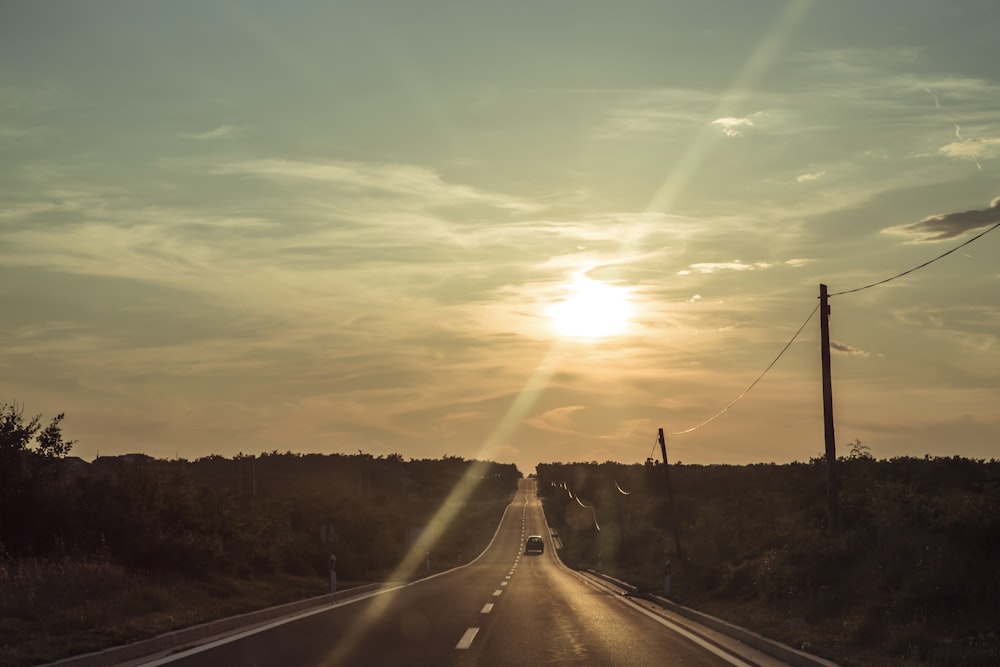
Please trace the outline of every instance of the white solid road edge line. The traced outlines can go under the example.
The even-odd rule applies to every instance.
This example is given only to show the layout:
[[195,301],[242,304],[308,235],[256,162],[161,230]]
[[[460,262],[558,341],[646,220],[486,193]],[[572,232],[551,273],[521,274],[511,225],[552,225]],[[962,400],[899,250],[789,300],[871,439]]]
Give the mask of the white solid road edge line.
[[478,627],[472,627],[467,629],[462,637],[457,644],[455,648],[459,650],[469,649],[479,629]]
[[[615,596],[616,599],[693,642],[716,656],[737,667],[747,667],[753,663],[744,660],[718,647],[695,634],[634,602],[622,596]],[[566,566],[562,561],[557,552],[553,550],[548,553],[554,554],[554,559],[560,567],[574,575],[587,585],[598,590],[608,590],[588,578]],[[552,533],[543,509],[543,521],[545,529]]]
[[[373,592],[345,599],[307,611],[271,621],[209,642],[156,659],[140,663],[145,667],[155,667],[168,664],[195,654],[269,630],[276,627],[358,602],[392,591],[411,586],[469,567],[481,559],[490,550],[497,538],[509,511],[515,506],[513,501],[505,509],[489,543],[478,556],[470,562],[430,576],[403,584],[391,585]],[[499,590],[493,595],[500,595]]]
[[703,639],[699,636],[687,630],[683,627],[668,620],[627,599],[621,598],[621,601],[680,635],[684,637],[736,667],[748,667],[754,663],[745,660],[726,651]]
[[276,627],[297,621],[341,607],[374,597],[378,595],[402,588],[406,585],[397,585],[328,605],[324,606],[298,614],[262,624],[240,632],[156,659],[146,662],[140,662],[145,667],[156,667],[180,660],[185,658],[271,629]]
[[[698,635],[631,600],[623,596],[614,595],[614,599],[632,608],[704,649],[736,667],[749,667],[755,663],[746,660],[704,639]],[[607,593],[608,589],[575,571],[571,570],[559,561],[560,566],[576,576],[586,585],[594,589]]]

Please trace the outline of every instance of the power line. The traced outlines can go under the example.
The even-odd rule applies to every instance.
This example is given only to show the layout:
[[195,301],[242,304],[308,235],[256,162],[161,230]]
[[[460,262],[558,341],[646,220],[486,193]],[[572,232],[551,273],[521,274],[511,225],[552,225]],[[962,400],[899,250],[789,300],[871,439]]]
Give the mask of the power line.
[[756,386],[759,382],[784,354],[819,309],[819,304],[817,304],[801,326],[773,360],[748,387],[723,409],[708,419],[690,428],[681,431],[668,433],[667,435],[673,436],[686,434],[694,431],[712,422],[726,412]]
[[[690,428],[680,431],[668,433],[667,435],[674,436],[690,433],[714,421],[726,412],[751,391],[784,354],[819,309],[819,305],[817,305],[792,337],[775,358],[751,384],[731,402],[717,413],[708,419]],[[859,287],[829,294],[828,297],[838,296],[861,291],[887,283],[926,267],[941,259],[972,243],[1000,226],[1000,221],[989,228],[945,252],[919,265],[885,279]],[[655,441],[649,458],[652,458],[656,445]]]
[[963,247],[970,244],[1000,226],[1000,221],[984,231],[953,248],[934,258],[919,265],[888,278],[860,287],[834,293],[827,295],[830,297],[853,293],[881,285],[914,272],[927,266],[949,255]]
[[653,457],[655,452],[656,447],[658,443],[658,439],[654,437],[654,440],[649,457],[647,457],[647,460],[652,460]]

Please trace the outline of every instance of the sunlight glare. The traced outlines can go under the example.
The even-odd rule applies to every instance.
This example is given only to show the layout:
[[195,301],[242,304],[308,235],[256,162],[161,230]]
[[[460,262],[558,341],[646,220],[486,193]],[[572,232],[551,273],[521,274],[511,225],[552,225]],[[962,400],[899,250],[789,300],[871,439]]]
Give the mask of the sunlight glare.
[[631,307],[627,290],[584,277],[578,277],[570,287],[571,293],[566,299],[550,305],[546,311],[553,329],[560,337],[593,339],[607,337],[623,333],[631,315]]

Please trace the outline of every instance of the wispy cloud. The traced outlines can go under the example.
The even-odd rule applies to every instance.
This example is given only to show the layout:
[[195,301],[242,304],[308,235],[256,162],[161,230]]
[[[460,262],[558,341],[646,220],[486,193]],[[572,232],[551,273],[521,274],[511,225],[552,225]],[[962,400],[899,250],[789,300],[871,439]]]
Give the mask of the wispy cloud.
[[483,204],[516,212],[539,211],[542,206],[514,197],[485,191],[474,187],[448,182],[435,170],[422,166],[386,163],[382,164],[341,161],[312,162],[284,159],[261,159],[233,162],[213,169],[213,173],[223,175],[244,175],[288,182],[312,182],[325,183],[360,192],[375,192],[392,196],[403,197],[430,207],[470,204]]
[[586,409],[581,405],[572,405],[555,408],[547,411],[542,414],[527,420],[527,423],[537,429],[548,432],[571,435],[578,431],[573,422],[573,414]]
[[933,91],[926,87],[922,85],[921,89],[929,94],[933,99],[936,108],[939,109],[941,108],[940,102],[938,97]]
[[597,136],[607,139],[643,135],[657,135],[665,137],[685,136],[693,128],[704,122],[704,118],[718,103],[718,97],[699,90],[678,88],[674,89],[652,89],[644,91],[611,91],[622,99],[605,112],[607,117],[595,130]]
[[989,208],[975,209],[931,216],[918,222],[891,227],[881,231],[885,233],[904,235],[912,237],[915,242],[931,242],[951,239],[973,230],[986,227],[1000,222],[1000,197],[991,201]]
[[721,126],[723,133],[730,137],[738,137],[743,136],[745,128],[754,127],[754,121],[748,117],[724,117],[713,120],[712,124]]
[[795,178],[798,183],[804,183],[816,181],[826,176],[826,171],[820,171],[816,172],[802,174]]
[[917,48],[888,46],[876,48],[850,48],[816,49],[808,52],[798,57],[799,69],[809,75],[811,79],[863,81],[874,73],[912,67],[913,62],[920,56]]
[[611,116],[598,130],[598,136],[610,137],[634,134],[645,134],[662,133],[668,128],[675,127],[679,124],[688,124],[693,120],[689,114],[654,108],[638,108],[634,109],[618,109]]
[[750,264],[746,264],[738,260],[730,262],[697,263],[690,265],[689,270],[678,271],[678,275],[688,275],[692,273],[710,274],[725,271],[746,271],[759,270],[769,268],[773,264],[762,262],[758,262]]
[[228,124],[224,124],[211,130],[199,133],[179,133],[177,137],[188,139],[203,141],[208,141],[223,138],[244,132],[247,128],[244,126],[240,126]]
[[864,357],[874,356],[871,353],[863,349],[849,344],[836,341],[830,341],[831,352],[845,356]]
[[0,140],[15,139],[21,139],[36,134],[38,130],[4,120],[0,120]]
[[970,139],[964,139],[944,145],[938,151],[950,158],[974,160],[982,160],[1000,156],[1000,137],[981,137]]

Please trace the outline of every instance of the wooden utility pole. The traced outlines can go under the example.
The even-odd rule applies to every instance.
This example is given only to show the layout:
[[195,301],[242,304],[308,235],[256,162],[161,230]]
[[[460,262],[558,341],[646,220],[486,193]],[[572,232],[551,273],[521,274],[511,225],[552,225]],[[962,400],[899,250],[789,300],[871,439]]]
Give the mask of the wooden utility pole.
[[664,433],[663,428],[658,428],[658,440],[661,450],[664,466],[664,475],[665,483],[669,504],[668,522],[673,533],[677,556],[680,561],[684,562],[684,557],[679,534],[679,529],[670,479]]
[[837,465],[833,409],[829,323],[830,307],[828,301],[828,287],[824,284],[820,284],[820,313],[821,347],[825,444],[825,451],[827,467],[827,485],[828,527],[831,535],[836,535],[840,529]]

